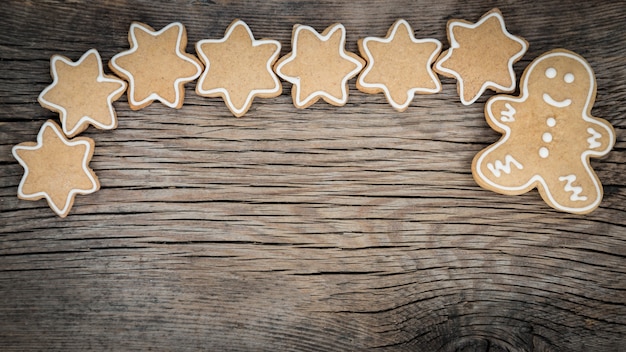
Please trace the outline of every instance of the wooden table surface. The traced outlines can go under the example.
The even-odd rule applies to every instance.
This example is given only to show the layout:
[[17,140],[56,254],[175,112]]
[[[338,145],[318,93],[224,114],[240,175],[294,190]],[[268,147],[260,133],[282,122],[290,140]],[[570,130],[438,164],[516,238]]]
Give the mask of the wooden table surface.
[[[4,1],[0,13],[0,351],[50,350],[375,351],[626,351],[626,141],[626,3],[603,1],[435,1],[431,6],[417,1],[228,1],[192,0],[169,2],[111,0],[98,2]],[[37,104],[37,95],[51,82],[49,58],[57,53],[76,60],[91,47],[99,50],[106,65],[115,53],[128,49],[127,32],[132,21],[142,21],[157,29],[180,20],[189,34],[188,53],[200,39],[220,39],[233,18],[246,20],[256,37],[280,40],[283,55],[290,51],[292,24],[307,24],[320,31],[338,21],[347,27],[347,49],[356,52],[358,38],[384,35],[396,19],[404,18],[412,25],[418,38],[437,38],[447,49],[446,20],[457,17],[473,22],[496,5],[503,12],[508,30],[530,42],[529,52],[514,67],[519,76],[534,57],[559,46],[582,54],[596,71],[598,92],[592,115],[608,119],[616,128],[617,142],[611,154],[591,162],[604,186],[605,197],[597,211],[585,216],[557,212],[544,203],[536,190],[520,196],[504,196],[482,189],[473,181],[470,168],[474,154],[500,138],[486,123],[483,110],[488,93],[470,107],[460,104],[454,79],[442,78],[443,93],[417,96],[405,113],[391,109],[382,94],[370,95],[357,91],[351,79],[348,105],[337,108],[321,101],[302,111],[292,106],[289,83],[278,98],[256,99],[245,117],[233,118],[221,99],[196,96],[195,83],[187,84],[185,106],[178,111],[157,103],[136,112],[129,109],[125,95],[115,104],[120,126],[111,132],[90,128],[81,135],[93,138],[97,146],[91,166],[101,180],[100,192],[78,197],[67,219],[58,218],[43,201],[20,201],[15,194],[24,170],[11,155],[12,145],[34,140],[42,122],[59,116]]]

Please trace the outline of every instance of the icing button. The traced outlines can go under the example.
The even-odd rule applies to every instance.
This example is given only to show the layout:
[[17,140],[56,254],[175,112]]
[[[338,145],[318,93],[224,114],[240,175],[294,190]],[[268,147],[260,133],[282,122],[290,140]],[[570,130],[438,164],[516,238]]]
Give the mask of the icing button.
[[552,133],[546,132],[542,135],[542,140],[546,143],[548,143],[552,141],[553,139]]
[[539,156],[542,158],[547,158],[549,155],[549,150],[545,147],[541,147],[539,150]]
[[556,119],[552,117],[548,118],[546,122],[549,127],[554,127],[556,124]]

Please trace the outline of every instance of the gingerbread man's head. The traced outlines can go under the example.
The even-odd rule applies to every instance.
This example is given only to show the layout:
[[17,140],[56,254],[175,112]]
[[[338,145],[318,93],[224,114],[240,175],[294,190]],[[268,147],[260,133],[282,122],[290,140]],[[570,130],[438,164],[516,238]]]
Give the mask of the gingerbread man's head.
[[547,109],[555,109],[560,112],[577,116],[581,116],[581,112],[589,113],[595,99],[596,91],[594,75],[587,62],[577,54],[562,49],[545,54],[533,62],[526,73],[522,86],[525,94],[536,95],[532,98],[542,101]]

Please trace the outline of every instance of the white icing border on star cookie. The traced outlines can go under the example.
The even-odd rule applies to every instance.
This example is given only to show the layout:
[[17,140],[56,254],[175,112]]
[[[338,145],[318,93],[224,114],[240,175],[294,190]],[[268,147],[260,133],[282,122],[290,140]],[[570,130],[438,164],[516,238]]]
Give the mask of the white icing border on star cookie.
[[[513,69],[513,64],[526,53],[528,46],[526,42],[511,34],[507,30],[504,23],[504,18],[500,12],[492,12],[473,24],[468,24],[464,22],[452,21],[448,24],[448,32],[450,35],[450,48],[442,59],[434,63],[437,70],[453,75],[459,83],[460,87],[460,98],[463,105],[471,105],[490,87],[506,92],[510,92],[514,90],[516,85],[516,80],[515,73]],[[464,84],[462,76],[456,71],[441,66],[442,63],[449,59],[455,49],[459,48],[460,45],[454,36],[453,28],[457,26],[471,29],[475,29],[492,17],[496,17],[500,24],[503,33],[512,40],[522,45],[522,49],[515,55],[509,58],[508,64],[509,72],[512,84],[509,86],[503,86],[491,81],[484,82],[479,91],[473,99],[469,101],[465,100],[463,95],[464,89]]]
[[[182,96],[179,88],[180,84],[195,80],[202,73],[202,67],[195,61],[183,55],[180,49],[184,27],[182,23],[178,22],[171,23],[160,30],[155,32],[145,27],[148,26],[138,22],[133,22],[130,27],[129,32],[131,36],[132,45],[131,49],[125,51],[117,54],[112,58],[110,62],[115,68],[126,75],[129,80],[129,99],[133,105],[140,106],[152,101],[157,100],[168,107],[175,108],[179,105]],[[131,72],[128,71],[116,64],[116,59],[120,57],[129,55],[137,51],[139,46],[135,34],[135,30],[139,29],[152,36],[157,37],[172,27],[178,27],[178,34],[175,48],[175,52],[178,57],[194,65],[197,69],[196,73],[191,76],[177,78],[174,83],[175,95],[176,97],[174,101],[170,103],[154,91],[147,97],[140,101],[136,101],[134,97],[135,79]]]
[[[438,93],[442,89],[440,81],[432,69],[432,65],[435,60],[441,51],[442,47],[442,43],[438,40],[429,38],[423,39],[416,39],[408,22],[403,19],[399,19],[393,26],[392,32],[387,38],[369,37],[364,38],[362,42],[362,46],[366,54],[368,63],[363,72],[358,76],[358,81],[361,86],[369,88],[378,88],[383,90],[389,103],[397,110],[404,110],[409,106],[415,96],[415,93]],[[401,25],[408,31],[411,41],[416,44],[425,43],[433,43],[437,45],[437,49],[432,53],[428,60],[426,69],[429,75],[436,86],[436,89],[426,88],[412,88],[407,91],[407,101],[403,104],[398,104],[393,99],[387,85],[379,83],[368,83],[363,80],[374,66],[374,58],[367,46],[368,42],[373,41],[386,44],[392,42],[395,38],[396,33]]]
[[[46,121],[42,126],[37,136],[37,144],[33,146],[23,146],[17,145],[12,148],[12,153],[15,159],[21,164],[24,169],[24,174],[18,186],[18,197],[25,199],[39,199],[44,196],[52,210],[60,216],[65,216],[69,211],[71,200],[76,194],[89,194],[98,190],[99,186],[92,173],[88,165],[91,152],[91,144],[87,141],[83,139],[76,141],[70,141],[59,131],[56,125],[50,121]],[[92,187],[88,189],[80,189],[72,188],[68,194],[63,209],[58,208],[49,194],[44,191],[37,192],[32,194],[27,194],[23,192],[23,187],[29,173],[29,168],[26,162],[20,158],[17,152],[19,150],[37,150],[43,147],[43,135],[46,128],[50,128],[65,145],[71,147],[79,145],[84,145],[86,149],[81,163],[82,168],[92,183]]]
[[[53,83],[44,89],[37,98],[41,105],[46,104],[60,111],[61,127],[66,136],[74,135],[84,123],[89,123],[99,128],[107,130],[115,128],[117,124],[116,114],[112,105],[114,97],[118,94],[126,90],[127,86],[126,81],[115,78],[106,78],[104,75],[103,67],[100,55],[96,49],[90,49],[82,55],[78,61],[74,62],[60,55],[55,55],[51,58],[50,63],[53,80]],[[104,124],[97,121],[91,117],[86,115],[81,117],[71,130],[67,131],[67,110],[62,106],[51,102],[45,99],[45,95],[58,84],[59,78],[56,67],[58,60],[72,67],[80,66],[91,54],[96,56],[99,71],[96,82],[120,83],[120,88],[114,91],[107,96],[107,104],[111,120],[111,124]],[[79,95],[81,92],[77,92]]]
[[[292,47],[292,51],[287,59],[279,63],[276,67],[276,73],[285,80],[293,84],[296,88],[296,106],[300,107],[305,105],[315,98],[322,97],[327,98],[338,105],[345,105],[348,99],[347,82],[350,78],[359,73],[363,68],[363,64],[359,61],[347,55],[345,50],[346,34],[346,29],[340,22],[327,28],[331,28],[326,35],[322,35],[313,28],[305,25],[296,25],[293,35]],[[341,84],[342,98],[338,99],[322,90],[315,91],[300,102],[300,78],[288,76],[281,72],[282,67],[288,63],[295,60],[297,56],[297,47],[300,32],[304,30],[309,31],[317,37],[320,41],[324,42],[329,40],[337,30],[341,30],[341,38],[338,47],[339,55],[343,58],[355,64],[356,68],[351,71],[342,78]]]
[[554,207],[565,212],[578,213],[583,213],[588,212],[596,208],[602,200],[602,192],[601,185],[596,178],[592,177],[597,197],[590,205],[580,208],[567,207],[557,203],[553,197],[544,178],[540,175],[533,176],[528,182],[521,186],[517,187],[504,187],[493,182],[481,172],[481,167],[485,157],[492,151],[504,144],[509,138],[511,134],[511,128],[507,125],[502,123],[497,117],[492,114],[491,107],[493,103],[500,100],[511,101],[518,103],[526,101],[529,97],[528,86],[528,80],[530,73],[538,63],[546,59],[556,56],[564,56],[579,62],[584,66],[589,76],[590,85],[589,89],[581,117],[586,121],[600,126],[609,133],[610,140],[605,149],[600,151],[588,150],[582,153],[580,158],[588,174],[593,174],[589,160],[589,156],[600,157],[607,154],[612,148],[615,142],[615,132],[611,129],[607,129],[604,125],[597,122],[594,117],[587,115],[591,108],[589,105],[594,99],[594,90],[596,83],[592,69],[588,63],[580,57],[571,53],[562,51],[558,51],[545,54],[532,62],[524,76],[524,80],[521,84],[522,93],[520,97],[516,98],[508,96],[495,96],[487,101],[485,109],[491,122],[506,132],[499,142],[485,149],[479,158],[476,163],[475,171],[482,181],[497,189],[501,189],[507,191],[519,192],[529,187],[536,182],[540,183],[543,187],[546,196]]
[[[259,94],[270,94],[279,92],[282,88],[280,81],[274,72],[272,66],[280,53],[281,45],[279,41],[268,39],[255,40],[253,35],[248,25],[243,20],[235,20],[229,27],[223,38],[218,40],[210,39],[201,40],[196,43],[196,51],[202,58],[205,64],[205,68],[197,83],[197,89],[198,93],[209,95],[209,94],[222,93],[226,99],[226,103],[233,112],[237,115],[243,114],[248,108],[255,96]],[[269,44],[275,45],[276,49],[267,62],[266,68],[275,83],[275,87],[270,89],[254,89],[249,92],[244,105],[242,109],[237,109],[231,100],[229,92],[224,88],[217,88],[206,90],[202,89],[202,85],[206,77],[209,73],[210,64],[210,60],[201,49],[202,45],[206,43],[211,43],[216,44],[223,43],[229,39],[234,29],[239,26],[243,26],[247,32],[252,42],[253,47]]]

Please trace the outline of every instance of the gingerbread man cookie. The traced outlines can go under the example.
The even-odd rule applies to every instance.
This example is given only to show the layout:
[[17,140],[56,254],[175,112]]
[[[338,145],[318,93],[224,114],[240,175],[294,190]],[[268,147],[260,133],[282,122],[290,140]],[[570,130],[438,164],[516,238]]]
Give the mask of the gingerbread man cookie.
[[357,55],[345,50],[346,32],[345,27],[338,23],[329,26],[321,35],[311,27],[297,24],[293,27],[292,38],[292,51],[278,60],[275,66],[276,73],[285,80],[293,84],[292,95],[294,105],[298,108],[305,108],[313,104],[321,98],[330,104],[341,107],[347,103],[348,95],[348,86],[347,81],[358,74],[364,66],[364,60]]
[[520,96],[497,95],[488,100],[485,109],[487,121],[493,129],[504,135],[499,141],[478,153],[473,160],[472,171],[476,182],[482,187],[500,193],[512,195],[522,194],[536,187],[548,205],[562,211],[582,214],[591,212],[600,205],[603,194],[602,185],[590,165],[589,157],[597,158],[606,155],[612,148],[615,142],[615,132],[610,123],[603,119],[591,116],[591,111],[596,95],[596,83],[593,71],[587,61],[575,53],[562,49],[558,49],[546,53],[534,60],[523,73]]
[[94,152],[94,143],[92,139],[85,137],[78,137],[68,141],[57,124],[49,120],[41,128],[37,137],[37,142],[24,142],[13,147],[12,151],[14,158],[24,167],[24,174],[18,187],[18,198],[26,200],[37,200],[45,197],[51,209],[61,217],[67,216],[77,194],[89,194],[98,190],[100,185],[96,176],[88,165]]
[[204,71],[200,77],[196,86],[196,91],[198,95],[209,97],[222,97],[230,111],[237,117],[243,116],[249,109],[255,97],[267,98],[279,96],[282,91],[282,86],[272,68],[279,55],[281,47],[278,41],[266,39],[255,40],[251,31],[245,22],[236,19],[229,26],[223,39],[217,40],[202,40],[196,43],[196,51],[205,65]]
[[441,91],[441,85],[439,79],[432,69],[432,64],[441,51],[442,43],[435,39],[416,39],[408,22],[404,20],[397,20],[389,30],[385,38],[367,37],[358,41],[359,51],[367,63],[365,68],[359,75],[356,85],[359,90],[371,94],[383,92],[393,108],[400,112],[405,111],[416,94],[432,94]]
[[516,84],[515,73],[512,66],[524,55],[528,48],[528,42],[522,38],[512,35],[506,30],[502,13],[496,8],[487,13],[475,24],[462,20],[453,19],[447,22],[447,33],[450,49],[442,53],[434,67],[435,71],[442,75],[457,79],[457,90],[464,105],[469,105],[475,102],[488,88],[498,92],[514,92]]
[[114,76],[104,74],[100,55],[97,50],[93,49],[86,52],[76,63],[61,55],[54,55],[51,59],[51,75],[53,79],[53,83],[47,87],[39,94],[38,101],[42,106],[60,114],[61,126],[64,132],[68,137],[72,137],[84,131],[90,124],[100,129],[113,129],[117,127],[117,120],[115,111],[112,103],[121,97],[127,87],[126,82]]
[[110,68],[117,74],[129,82],[128,94],[128,101],[131,109],[137,110],[149,105],[156,99],[168,107],[181,108],[184,100],[184,84],[192,81],[198,78],[203,69],[202,65],[196,57],[185,52],[187,37],[185,27],[179,22],[172,23],[158,31],[143,23],[133,22],[130,27],[128,38],[131,48],[114,56],[109,63]]

